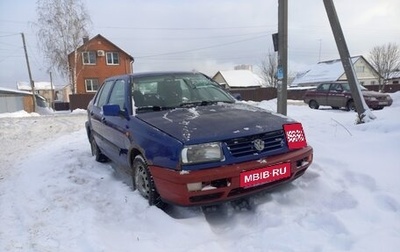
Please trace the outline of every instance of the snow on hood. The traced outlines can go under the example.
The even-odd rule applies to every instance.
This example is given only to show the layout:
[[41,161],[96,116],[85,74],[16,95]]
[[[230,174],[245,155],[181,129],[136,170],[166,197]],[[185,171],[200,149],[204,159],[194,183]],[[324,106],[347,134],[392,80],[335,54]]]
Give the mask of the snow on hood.
[[232,138],[232,136],[240,137],[248,135],[260,134],[267,131],[282,130],[282,125],[288,122],[294,121],[284,116],[279,116],[262,108],[256,107],[242,103],[236,103],[234,104],[220,104],[208,106],[202,106],[191,108],[181,108],[165,111],[161,111],[137,114],[137,117],[183,142],[188,143],[198,143],[206,141],[213,141]]
[[363,95],[368,96],[382,97],[391,96],[386,93],[382,93],[374,91],[366,90],[362,90]]

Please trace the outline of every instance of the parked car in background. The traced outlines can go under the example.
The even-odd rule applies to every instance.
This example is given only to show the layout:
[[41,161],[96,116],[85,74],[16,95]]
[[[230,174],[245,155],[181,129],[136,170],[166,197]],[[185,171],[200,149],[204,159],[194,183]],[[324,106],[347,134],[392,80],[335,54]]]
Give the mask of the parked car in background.
[[239,198],[272,188],[300,177],[312,163],[313,149],[307,143],[301,123],[288,118],[236,100],[215,82],[201,73],[185,72],[171,72],[167,73],[152,73],[116,76],[106,80],[88,106],[88,120],[86,124],[87,133],[95,159],[102,162],[111,159],[118,167],[122,167],[132,178],[133,186],[152,206],[165,202],[185,206],[214,204]]
[[[333,82],[331,83],[322,83],[318,85],[316,89],[307,90],[303,98],[304,102],[308,104],[310,108],[317,109],[321,106],[330,106],[334,109],[344,108],[349,111],[354,111],[355,109],[354,101],[351,93],[349,84],[345,82]],[[361,91],[365,101],[369,108],[377,110],[382,109],[386,106],[390,106],[393,101],[390,96],[390,95],[373,91],[370,91],[361,85]]]

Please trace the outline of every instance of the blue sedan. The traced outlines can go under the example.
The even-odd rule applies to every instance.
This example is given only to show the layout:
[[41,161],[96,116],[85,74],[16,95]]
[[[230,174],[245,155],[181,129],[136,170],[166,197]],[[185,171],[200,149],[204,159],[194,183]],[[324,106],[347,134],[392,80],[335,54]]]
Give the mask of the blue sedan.
[[150,73],[116,76],[106,79],[88,107],[88,118],[86,128],[93,155],[97,161],[103,162],[111,160],[117,165],[124,168],[132,178],[133,186],[152,205],[167,203],[186,206],[214,204],[239,198],[272,188],[300,177],[312,163],[313,149],[307,143],[301,123],[284,116],[238,101],[216,83],[204,74],[191,72],[177,72],[159,73]]

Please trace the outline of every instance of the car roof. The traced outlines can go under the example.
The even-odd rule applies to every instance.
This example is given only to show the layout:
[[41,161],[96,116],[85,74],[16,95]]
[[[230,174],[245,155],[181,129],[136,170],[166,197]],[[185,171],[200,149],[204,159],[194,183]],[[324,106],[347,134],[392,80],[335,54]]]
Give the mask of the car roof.
[[327,82],[322,82],[317,85],[326,84],[333,84],[337,83],[342,84],[346,84],[349,82],[347,81],[325,81]]
[[156,71],[152,72],[145,72],[130,74],[119,75],[113,76],[111,76],[106,80],[120,78],[125,78],[129,76],[134,77],[132,78],[149,77],[154,77],[166,75],[173,75],[192,74],[199,74],[204,75],[203,73],[190,71]]

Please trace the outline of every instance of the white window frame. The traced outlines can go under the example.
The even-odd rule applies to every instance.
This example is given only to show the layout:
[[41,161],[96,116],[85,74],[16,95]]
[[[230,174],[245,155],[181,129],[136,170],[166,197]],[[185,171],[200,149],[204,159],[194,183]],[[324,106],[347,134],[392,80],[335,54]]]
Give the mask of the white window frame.
[[[91,79],[85,79],[85,88],[86,92],[97,92],[97,91],[99,88],[99,84],[98,79],[93,78]],[[97,85],[97,88],[95,88],[95,85]],[[88,86],[90,86],[90,89],[88,89]]]
[[[84,51],[86,52],[82,52],[82,59],[83,65],[96,65],[96,59],[97,61],[96,56],[97,56],[96,51]],[[85,54],[88,60],[89,61],[85,62]],[[94,55],[94,58],[90,58],[91,54]],[[94,62],[91,62],[91,59],[94,59]]]
[[[118,65],[120,64],[120,60],[119,53],[117,52],[107,52],[106,55],[106,64],[109,65]],[[111,62],[110,64],[109,60],[110,58]]]

